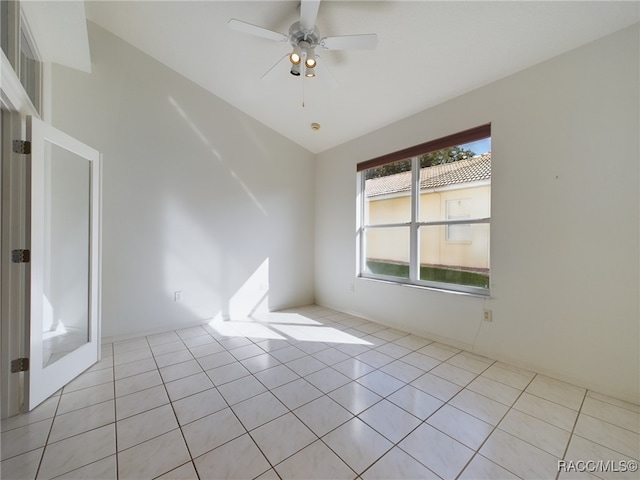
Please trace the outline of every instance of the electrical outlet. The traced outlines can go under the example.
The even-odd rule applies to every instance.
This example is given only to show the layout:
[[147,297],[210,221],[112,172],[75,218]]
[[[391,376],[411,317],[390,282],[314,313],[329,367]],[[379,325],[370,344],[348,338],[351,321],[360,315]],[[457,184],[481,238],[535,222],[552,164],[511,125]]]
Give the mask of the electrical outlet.
[[183,292],[181,291],[175,291],[174,294],[174,301],[177,302],[181,302],[183,299]]
[[483,314],[483,320],[487,322],[492,322],[492,310],[488,309],[484,309]]

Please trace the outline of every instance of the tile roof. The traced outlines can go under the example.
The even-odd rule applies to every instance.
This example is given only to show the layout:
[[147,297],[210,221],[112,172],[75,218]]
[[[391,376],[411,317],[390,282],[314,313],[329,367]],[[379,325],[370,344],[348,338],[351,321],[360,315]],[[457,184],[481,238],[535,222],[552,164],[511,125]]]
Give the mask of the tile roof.
[[[491,178],[491,152],[476,156],[470,159],[434,166],[422,168],[420,174],[420,189],[428,189],[489,179]],[[366,180],[365,190],[368,197],[411,191],[411,171],[392,175]]]

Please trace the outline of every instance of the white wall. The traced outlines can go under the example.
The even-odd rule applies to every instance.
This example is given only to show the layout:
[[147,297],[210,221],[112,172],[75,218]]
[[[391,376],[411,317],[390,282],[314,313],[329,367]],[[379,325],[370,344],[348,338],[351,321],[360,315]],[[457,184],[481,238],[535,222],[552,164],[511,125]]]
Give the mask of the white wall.
[[[496,359],[507,361],[637,403],[640,399],[639,258],[639,40],[637,25],[420,113],[319,155],[316,170],[316,303],[363,315],[386,324],[421,333]],[[492,123],[492,164],[491,299],[485,299],[390,284],[355,278],[356,163],[488,122]],[[493,309],[493,323],[482,323],[482,308]]]
[[[99,150],[103,155],[103,295],[102,314],[103,336],[122,336],[134,333],[179,328],[221,314],[228,314],[234,297],[255,271],[265,272],[268,264],[268,276],[255,283],[254,296],[268,293],[271,308],[313,303],[313,254],[314,156],[118,38],[90,23],[89,31],[93,71],[89,74],[54,65],[53,72],[53,125]],[[174,291],[183,291],[183,302],[174,302]]]

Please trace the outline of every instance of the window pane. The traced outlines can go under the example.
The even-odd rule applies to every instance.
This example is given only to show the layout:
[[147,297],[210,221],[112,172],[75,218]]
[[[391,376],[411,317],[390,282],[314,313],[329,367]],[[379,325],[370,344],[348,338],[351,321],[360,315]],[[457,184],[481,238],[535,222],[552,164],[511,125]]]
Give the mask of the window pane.
[[489,288],[489,222],[479,224],[464,224],[454,226],[466,228],[463,233],[469,237],[470,241],[453,241],[448,239],[447,235],[451,236],[452,225],[422,226],[419,231],[420,242],[419,246],[420,264],[419,280],[434,282],[440,282],[485,288]]
[[20,70],[19,74],[21,82],[25,90],[32,102],[36,110],[40,111],[40,85],[41,65],[34,52],[33,46],[24,31],[24,26],[20,36]]
[[[446,220],[452,220],[457,221],[471,218],[471,208],[473,205],[473,199],[469,198],[459,199],[447,200],[445,204],[445,212]],[[461,242],[470,243],[472,240],[472,228],[471,224],[452,224],[447,227],[446,237],[449,242]]]
[[0,1],[0,42],[2,50],[7,58],[11,60],[11,56],[9,50],[9,1]]
[[403,223],[411,221],[411,160],[409,159],[369,169],[364,171],[365,179],[365,189],[364,193],[365,207],[364,225],[373,225]]
[[390,276],[402,278],[409,278],[409,227],[391,227],[387,228],[371,228],[365,230],[365,258],[364,273],[370,273]]
[[[467,218],[488,218],[490,214],[490,193],[491,167],[490,138],[478,142],[444,149],[420,156],[420,202],[419,221],[425,222]],[[463,229],[454,229],[461,233]],[[456,201],[459,208],[455,209]]]

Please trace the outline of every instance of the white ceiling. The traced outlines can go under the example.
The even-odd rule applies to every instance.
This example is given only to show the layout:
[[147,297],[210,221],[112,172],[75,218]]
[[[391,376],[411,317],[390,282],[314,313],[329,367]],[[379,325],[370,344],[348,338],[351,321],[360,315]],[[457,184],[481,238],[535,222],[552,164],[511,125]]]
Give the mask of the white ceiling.
[[[290,25],[298,19],[298,1],[87,1],[85,5],[88,18],[268,126],[314,153],[320,152],[623,28],[640,20],[640,2],[581,2],[391,1],[324,1],[320,5],[317,25],[322,36],[377,33],[380,41],[375,51],[322,52],[321,56],[338,85],[332,89],[318,76],[312,80],[291,76],[286,61],[280,64],[280,71],[269,81],[260,81],[263,74],[291,50],[288,45],[231,31],[227,26],[228,19],[234,18],[287,34]],[[322,124],[318,132],[309,128],[312,121]]]

